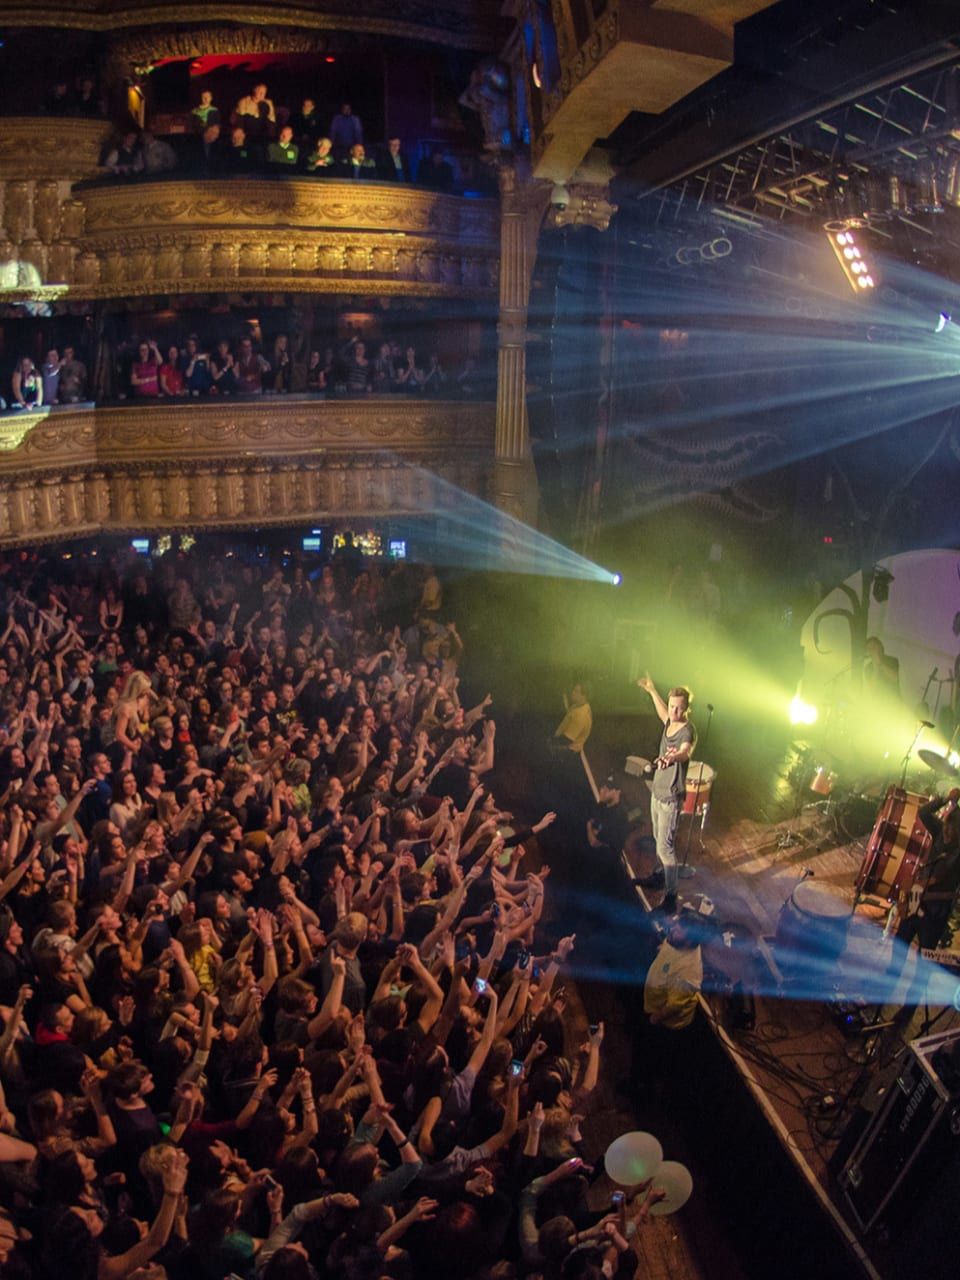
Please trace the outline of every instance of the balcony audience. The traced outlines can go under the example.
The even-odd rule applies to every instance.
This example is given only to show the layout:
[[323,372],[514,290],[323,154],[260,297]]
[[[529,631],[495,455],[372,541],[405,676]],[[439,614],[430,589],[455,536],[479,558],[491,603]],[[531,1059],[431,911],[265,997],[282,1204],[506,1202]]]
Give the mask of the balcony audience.
[[143,157],[138,141],[138,134],[134,131],[127,131],[107,154],[104,163],[104,167],[115,176],[130,176],[143,171]]
[[294,130],[295,137],[303,150],[309,150],[322,133],[319,113],[314,99],[308,97],[302,100],[300,110],[291,116],[290,122]]
[[142,159],[142,171],[149,175],[155,175],[171,171],[177,168],[178,162],[177,155],[170,143],[155,137],[150,131],[143,131],[140,136],[140,151]]
[[[419,358],[416,343],[379,336],[374,347],[372,335],[358,331],[338,347],[303,344],[296,352],[288,331],[274,332],[266,355],[250,333],[243,333],[235,343],[225,336],[208,341],[192,331],[180,342],[164,337],[162,343],[150,335],[129,334],[117,343],[114,360],[119,398],[139,400],[179,400],[271,394],[380,395],[402,394],[443,398],[474,398],[483,395],[486,384],[473,357],[467,358],[457,376],[448,375],[433,338],[421,330],[419,336],[426,359]],[[39,369],[28,356],[18,362],[12,377],[9,405],[0,403],[0,409],[76,405],[87,396],[87,370],[71,345],[64,344],[62,358],[52,345]]]
[[369,179],[377,177],[375,161],[366,156],[365,148],[362,143],[356,143],[350,149],[349,156],[343,167],[343,175],[352,180]]
[[183,151],[187,159],[187,167],[198,175],[214,175],[229,171],[229,157],[221,136],[221,125],[217,122],[212,122],[203,127],[202,131],[190,140],[190,146]]
[[246,129],[241,125],[236,125],[231,132],[230,146],[225,157],[226,170],[235,174],[244,174],[252,172],[257,166],[257,154],[253,146],[248,142]]
[[294,139],[294,129],[289,125],[285,125],[280,129],[277,139],[269,144],[267,151],[267,157],[269,165],[283,168],[292,169],[298,165],[300,150]]
[[263,391],[263,377],[270,372],[269,362],[259,353],[255,351],[251,337],[242,337],[238,346],[238,354],[235,364],[235,373],[239,393],[247,395],[260,395]]
[[212,90],[202,90],[200,102],[191,112],[191,120],[194,131],[201,135],[210,125],[219,125],[221,121],[220,110],[214,105]]
[[60,404],[75,404],[84,400],[87,392],[87,370],[85,364],[76,357],[73,345],[66,344],[63,349],[63,354],[60,364],[60,375],[58,389],[58,398]]
[[339,168],[338,164],[332,152],[332,143],[328,137],[320,137],[317,141],[306,162],[306,171],[320,176],[336,176]]
[[185,376],[180,366],[180,352],[177,344],[169,345],[167,359],[160,367],[159,375],[160,394],[165,397],[176,398],[183,397],[188,394]]
[[276,123],[276,114],[273,102],[268,96],[267,84],[260,83],[254,86],[250,94],[241,98],[238,102],[234,114],[236,123],[242,125],[250,138],[267,139]]
[[407,183],[411,182],[411,171],[408,159],[402,148],[401,139],[397,137],[392,137],[388,139],[386,150],[381,153],[377,169],[377,175],[380,180]]
[[61,369],[61,362],[58,351],[54,348],[48,351],[40,370],[42,379],[43,402],[48,405],[57,404],[59,397],[59,388]]
[[345,157],[349,154],[352,147],[364,141],[363,125],[359,117],[355,115],[349,102],[344,102],[337,113],[332,117],[329,134],[336,155]]
[[156,399],[161,395],[159,378],[162,361],[158,347],[153,340],[139,342],[137,350],[137,358],[133,361],[130,372],[130,386],[135,399]]
[[454,176],[453,169],[440,148],[434,148],[429,158],[420,164],[417,174],[417,183],[434,191],[443,192],[452,190],[454,185]]
[[43,380],[31,357],[25,355],[18,362],[11,379],[12,398],[11,409],[39,408],[44,404],[43,391]]

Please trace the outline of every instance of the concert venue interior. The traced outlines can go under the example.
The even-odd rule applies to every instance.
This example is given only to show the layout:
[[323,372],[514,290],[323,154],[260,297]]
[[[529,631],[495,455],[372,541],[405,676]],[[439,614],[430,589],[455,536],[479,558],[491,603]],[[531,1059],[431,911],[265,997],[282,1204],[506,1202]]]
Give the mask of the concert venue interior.
[[960,1182],[960,8],[951,0],[240,0],[232,3],[0,0],[0,1272],[17,1280],[325,1280],[549,1280],[956,1276],[949,1231]]

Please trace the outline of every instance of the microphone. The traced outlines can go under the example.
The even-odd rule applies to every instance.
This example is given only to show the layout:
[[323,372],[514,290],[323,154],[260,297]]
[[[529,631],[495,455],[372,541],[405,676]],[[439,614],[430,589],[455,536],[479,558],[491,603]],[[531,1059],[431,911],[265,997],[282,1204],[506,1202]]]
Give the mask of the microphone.
[[714,705],[709,703],[707,703],[707,709],[709,713],[713,713],[714,711]]
[[927,720],[921,720],[920,723],[921,727],[932,729],[936,727],[934,723]]

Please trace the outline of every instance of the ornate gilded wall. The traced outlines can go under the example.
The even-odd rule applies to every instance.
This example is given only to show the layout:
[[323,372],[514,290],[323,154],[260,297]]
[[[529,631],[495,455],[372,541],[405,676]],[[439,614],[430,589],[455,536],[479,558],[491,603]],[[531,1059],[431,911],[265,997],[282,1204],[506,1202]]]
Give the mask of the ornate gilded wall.
[[178,180],[131,184],[71,185],[95,176],[107,125],[94,120],[5,119],[0,130],[0,300],[57,298],[68,293],[84,300],[135,295],[265,289],[311,293],[358,291],[421,296],[495,296],[498,277],[498,214],[496,201],[438,194],[412,187],[304,179]]
[[74,280],[77,245],[83,229],[84,207],[72,197],[72,183],[95,176],[99,157],[109,126],[97,120],[32,118],[25,117],[0,120],[0,298],[35,298],[57,296]]
[[[254,3],[197,0],[189,5],[180,0],[155,0],[148,4],[124,3],[119,0],[71,0],[57,7],[40,0],[0,0],[0,20],[9,27],[57,28],[120,33],[118,39],[135,50],[141,41],[155,57],[164,56],[165,42],[176,39],[188,52],[169,56],[191,56],[196,52],[227,51],[250,52],[249,43],[259,27],[267,30],[261,37],[267,48],[301,50],[317,31],[351,31],[422,40],[460,48],[487,50],[495,47],[499,0],[363,0],[362,5],[349,0],[325,0],[321,6],[275,0],[258,0]],[[218,37],[214,48],[174,29],[179,24],[209,24],[207,29]],[[242,26],[243,45],[234,51],[235,31]]]
[[28,544],[86,534],[278,525],[334,516],[373,518],[428,512],[438,506],[437,479],[474,494],[485,495],[493,454],[494,405],[486,403],[452,403],[405,400],[322,402],[264,398],[262,402],[67,410],[0,418],[0,545]]
[[180,181],[87,187],[75,192],[85,211],[85,231],[78,240],[74,282],[84,297],[265,288],[312,293],[373,290],[383,294],[406,293],[421,296],[493,296],[497,286],[499,225],[496,201],[436,194],[411,187],[304,178]]

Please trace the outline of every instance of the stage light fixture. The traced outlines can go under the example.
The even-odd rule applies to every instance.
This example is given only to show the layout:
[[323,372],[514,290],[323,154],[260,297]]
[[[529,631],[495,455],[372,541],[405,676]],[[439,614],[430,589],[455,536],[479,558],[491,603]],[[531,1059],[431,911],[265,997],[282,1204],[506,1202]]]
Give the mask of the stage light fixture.
[[849,283],[856,293],[863,294],[875,287],[875,274],[862,245],[858,244],[850,223],[832,219],[823,225],[827,233],[831,247]]
[[798,693],[794,697],[790,704],[789,710],[790,724],[795,725],[811,725],[817,722],[818,716],[817,708],[805,701]]
[[935,333],[941,333],[951,322],[951,314],[945,311],[941,311],[939,314],[937,323],[935,329]]
[[612,585],[617,586],[622,585],[622,575],[619,573],[614,573],[612,577]]

